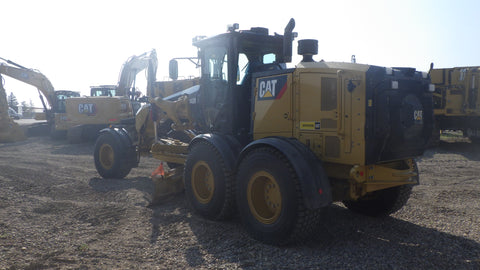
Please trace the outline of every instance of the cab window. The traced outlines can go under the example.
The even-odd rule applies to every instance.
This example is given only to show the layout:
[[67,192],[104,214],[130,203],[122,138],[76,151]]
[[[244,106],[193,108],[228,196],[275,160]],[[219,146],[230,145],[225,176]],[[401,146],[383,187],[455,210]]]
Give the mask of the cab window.
[[249,62],[247,57],[245,54],[241,53],[240,52],[238,59],[237,79],[237,85],[243,84],[242,83],[243,81],[246,75],[247,75]]
[[213,47],[211,48],[207,48],[205,52],[206,65],[203,71],[204,75],[207,75],[210,79],[214,79],[228,80],[228,66],[227,51],[225,47]]
[[273,53],[269,53],[271,54],[265,54],[263,57],[263,64],[271,64],[275,62],[276,62],[276,55]]

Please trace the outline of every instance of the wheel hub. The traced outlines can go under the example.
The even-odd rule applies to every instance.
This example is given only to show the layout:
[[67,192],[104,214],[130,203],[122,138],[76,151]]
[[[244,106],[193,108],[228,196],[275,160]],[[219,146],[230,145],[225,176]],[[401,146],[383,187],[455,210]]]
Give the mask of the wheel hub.
[[213,197],[214,191],[215,191],[214,178],[212,171],[210,167],[207,163],[203,161],[199,161],[194,165],[192,172],[191,183],[193,191],[195,197],[200,203],[205,204],[209,203]]
[[282,204],[282,198],[279,186],[274,177],[269,172],[261,171],[254,174],[250,179],[248,183],[247,194],[248,203],[253,216],[260,222],[264,224],[273,224],[278,218],[280,216]]
[[114,163],[114,152],[112,147],[108,144],[102,144],[99,151],[99,160],[103,168],[104,167],[106,169],[111,169]]

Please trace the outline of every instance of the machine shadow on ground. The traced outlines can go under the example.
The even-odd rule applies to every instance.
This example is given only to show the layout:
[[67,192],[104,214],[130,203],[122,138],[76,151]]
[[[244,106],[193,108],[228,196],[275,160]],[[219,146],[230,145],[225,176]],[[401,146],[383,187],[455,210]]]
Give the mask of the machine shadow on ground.
[[149,177],[139,177],[120,179],[105,179],[97,177],[89,179],[89,186],[97,192],[106,192],[127,190],[131,189],[135,189],[143,193],[145,197],[146,201],[151,201],[151,194],[154,189],[154,185],[152,181]]
[[[243,230],[237,220],[230,222],[223,222],[224,230],[220,231],[211,221],[207,221],[195,216],[187,219],[202,249],[206,249],[220,260],[229,260],[245,268],[268,267],[279,269],[286,265],[290,265],[290,260],[295,259],[302,268],[342,268],[373,269],[378,268],[396,269],[478,269],[480,265],[480,244],[472,240],[424,227],[392,217],[380,218],[373,218],[355,214],[343,207],[334,205],[324,212],[324,222],[320,225],[316,234],[306,243],[285,247],[269,246],[252,240]],[[200,251],[193,249],[186,250],[185,254],[192,267],[199,266],[203,263],[196,255]],[[358,257],[358,261],[364,262],[364,265],[345,265],[341,263],[345,254]],[[308,261],[313,257],[321,257],[325,258],[323,265],[309,265]],[[235,254],[235,250],[243,250],[246,246],[250,246],[251,254]],[[391,265],[391,257],[396,257],[396,262],[400,261],[402,265]],[[210,234],[217,235],[218,242],[212,242]],[[278,252],[285,253],[284,259],[278,260]],[[269,260],[269,256],[277,260]]]

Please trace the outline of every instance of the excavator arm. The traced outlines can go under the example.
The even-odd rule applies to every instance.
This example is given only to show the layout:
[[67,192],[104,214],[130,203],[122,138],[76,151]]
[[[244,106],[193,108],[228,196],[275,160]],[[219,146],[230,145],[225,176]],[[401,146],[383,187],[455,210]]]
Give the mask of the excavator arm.
[[[1,61],[2,60],[6,62],[0,62],[0,73],[36,87],[46,98],[49,105],[52,107],[55,100],[55,93],[53,85],[47,77],[37,70],[30,69],[22,66],[11,61],[0,57]],[[47,111],[46,104],[43,105]],[[41,102],[43,103],[43,98]]]
[[135,88],[135,79],[137,74],[141,71],[148,68],[148,78],[149,82],[147,87],[151,87],[151,82],[153,82],[157,79],[155,77],[157,66],[157,58],[156,51],[153,49],[152,51],[144,53],[140,55],[130,57],[123,65],[121,70],[117,87],[116,92],[116,96],[129,96],[135,94],[130,90]]

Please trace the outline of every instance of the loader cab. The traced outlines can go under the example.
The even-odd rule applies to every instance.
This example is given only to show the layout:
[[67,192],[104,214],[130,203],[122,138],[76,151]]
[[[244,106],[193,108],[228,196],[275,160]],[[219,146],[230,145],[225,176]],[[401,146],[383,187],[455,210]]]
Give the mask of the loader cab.
[[201,63],[201,76],[200,89],[198,94],[194,111],[197,123],[200,123],[202,132],[219,132],[235,136],[240,141],[247,141],[251,116],[252,74],[256,72],[286,69],[284,51],[284,36],[276,34],[270,36],[267,28],[255,28],[245,31],[237,31],[234,27],[226,33],[209,38],[194,41],[194,45],[198,47],[198,52]]

